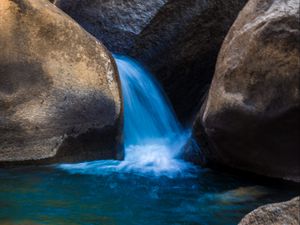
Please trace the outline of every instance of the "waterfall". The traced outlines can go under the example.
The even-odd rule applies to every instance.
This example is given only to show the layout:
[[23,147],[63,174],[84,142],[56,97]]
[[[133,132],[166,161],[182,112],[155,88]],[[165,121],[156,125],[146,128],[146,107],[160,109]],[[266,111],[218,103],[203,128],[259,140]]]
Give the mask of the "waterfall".
[[175,140],[182,132],[181,126],[177,120],[170,105],[158,83],[154,79],[150,73],[134,60],[124,56],[114,55],[117,64],[121,80],[124,103],[124,133],[125,137],[124,140],[126,148],[132,145],[144,145],[161,142],[163,143]]
[[168,100],[159,84],[154,78],[143,66],[133,59],[120,55],[114,55],[121,81],[124,106],[124,145],[125,157],[124,161],[105,160],[93,162],[88,162],[76,164],[63,164],[58,167],[66,169],[73,173],[77,173],[100,174],[114,172],[130,172],[155,175],[156,176],[164,175],[171,177],[184,174],[194,166],[178,158],[190,135],[190,131],[185,131],[177,119]]

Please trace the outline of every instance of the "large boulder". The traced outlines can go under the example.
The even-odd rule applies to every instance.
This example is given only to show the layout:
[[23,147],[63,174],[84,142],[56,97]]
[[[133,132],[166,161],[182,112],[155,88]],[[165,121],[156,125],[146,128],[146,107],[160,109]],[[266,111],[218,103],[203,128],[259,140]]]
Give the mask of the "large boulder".
[[239,224],[240,225],[299,225],[300,223],[300,197],[296,197],[291,200],[286,202],[277,203],[265,205],[258,208],[248,214],[243,218]]
[[162,84],[174,107],[180,119],[186,121],[192,117],[199,107],[203,95],[207,90],[212,77],[218,52],[226,34],[241,9],[248,0],[153,0],[149,1],[141,0],[121,0],[117,1],[109,0],[55,0],[54,3],[72,17],[88,31],[104,43],[111,51],[129,55],[143,62],[156,76]]
[[299,20],[299,0],[251,0],[242,11],[233,25],[224,42],[218,58],[216,69],[208,96],[197,117],[194,127],[194,133],[201,145],[208,165],[216,166],[221,165],[272,177],[300,182],[300,138],[299,123],[300,109],[299,82],[300,72],[299,45],[300,41]]
[[56,7],[45,0],[1,0],[0,5],[0,133],[0,165],[39,163],[68,162],[106,158],[117,158],[122,156],[119,146],[121,144],[122,108],[117,71],[113,60],[110,54],[101,43],[85,31],[75,22]]

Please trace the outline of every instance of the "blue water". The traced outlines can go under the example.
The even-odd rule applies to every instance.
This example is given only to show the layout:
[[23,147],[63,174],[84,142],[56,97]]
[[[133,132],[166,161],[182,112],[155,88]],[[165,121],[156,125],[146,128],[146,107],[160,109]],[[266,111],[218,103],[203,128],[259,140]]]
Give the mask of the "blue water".
[[14,224],[95,225],[224,225],[237,224],[244,215],[260,205],[272,202],[287,200],[300,192],[285,186],[276,186],[260,183],[235,176],[200,168],[180,159],[180,154],[185,144],[190,139],[190,131],[183,129],[176,118],[168,101],[159,85],[147,70],[134,60],[123,56],[115,55],[120,75],[124,100],[124,133],[125,161],[105,160],[72,164],[64,164],[40,167],[25,167],[17,169],[0,169],[0,224],[10,225]]
[[222,173],[200,169],[189,176],[178,176],[174,178],[163,176],[158,177],[116,171],[107,172],[99,171],[89,174],[72,173],[53,167],[30,167],[17,169],[0,170],[0,225],[20,224],[33,225],[38,224],[67,225],[236,225],[244,215],[260,205],[288,199],[300,193],[285,186],[274,187]]
[[150,73],[137,62],[127,57],[119,55],[115,55],[115,59],[119,70],[122,87],[122,91],[124,102],[124,123],[125,147],[132,145],[144,145],[161,143],[169,145],[182,135],[183,131],[181,126],[172,110],[172,109],[158,83],[154,79]]
[[122,91],[124,102],[124,144],[125,158],[123,162],[110,160],[80,163],[78,164],[64,164],[57,166],[71,173],[90,174],[108,174],[114,172],[124,173],[129,172],[146,176],[165,176],[169,177],[186,176],[190,176],[197,168],[193,165],[180,159],[180,154],[183,148],[190,136],[190,130],[184,130],[175,115],[169,102],[159,84],[147,70],[143,66],[133,59],[120,55],[113,55],[117,64],[122,86]]

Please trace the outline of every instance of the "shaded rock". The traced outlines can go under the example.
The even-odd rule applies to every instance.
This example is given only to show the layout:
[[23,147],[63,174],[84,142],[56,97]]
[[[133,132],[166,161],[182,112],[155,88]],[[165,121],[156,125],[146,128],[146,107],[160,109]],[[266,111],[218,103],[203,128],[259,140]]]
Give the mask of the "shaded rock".
[[278,203],[265,205],[258,208],[248,214],[243,218],[239,224],[240,225],[284,225],[282,224],[291,225],[299,225],[300,223],[300,197],[296,197],[289,201],[285,202]]
[[190,137],[188,141],[185,144],[182,149],[182,152],[180,156],[182,158],[186,161],[190,162],[197,165],[203,165],[207,162],[205,162],[205,158],[200,149],[200,147],[194,137]]
[[129,55],[143,62],[157,77],[161,82],[174,107],[175,111],[182,120],[187,120],[200,108],[200,99],[207,90],[212,77],[218,52],[226,34],[240,10],[247,0],[212,0],[208,1],[202,0],[154,0],[150,1],[136,0],[122,0],[118,1],[106,0],[78,0],[74,1],[66,0],[56,0],[55,4],[66,12],[87,30],[104,43],[111,51]]
[[116,1],[112,0],[54,0],[53,3],[73,18],[89,32],[102,41],[107,48],[113,52],[118,53],[126,53],[132,46],[135,40],[140,34],[145,27],[149,24],[152,19],[164,4],[168,0],[153,0],[149,1],[139,0],[120,0]]
[[129,53],[139,59],[151,68],[161,82],[174,107],[177,114],[182,120],[187,120],[191,118],[199,108],[202,102],[201,99],[207,90],[213,74],[217,56],[223,40],[234,20],[244,5],[246,1],[229,0],[231,1],[215,0],[206,1],[200,0],[180,0],[175,1],[168,1],[151,22],[143,31],[136,42],[134,47]]
[[0,165],[6,164],[68,162],[105,158],[119,158],[121,153],[117,151],[121,138],[120,134],[122,122],[122,106],[117,73],[113,59],[101,43],[85,31],[70,18],[46,0],[2,0],[0,6],[0,147]]
[[215,73],[208,97],[198,115],[194,125],[194,134],[202,146],[202,150],[209,165],[222,165],[272,177],[296,181],[300,182],[299,115],[300,117],[299,74],[300,63],[299,56],[300,33],[299,28],[299,1],[295,0],[281,1],[273,0],[267,1],[255,0],[249,2],[242,11],[226,37],[219,55]]

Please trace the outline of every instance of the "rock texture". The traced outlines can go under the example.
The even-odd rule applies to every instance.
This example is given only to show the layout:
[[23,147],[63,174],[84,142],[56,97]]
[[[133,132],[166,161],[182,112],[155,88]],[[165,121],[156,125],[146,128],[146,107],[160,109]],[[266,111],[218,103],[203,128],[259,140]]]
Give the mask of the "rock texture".
[[199,113],[194,126],[194,134],[200,143],[209,165],[223,165],[268,176],[300,182],[300,136],[299,125],[300,107],[299,84],[300,72],[299,45],[300,41],[299,20],[299,0],[271,0],[267,1],[259,0],[253,0],[248,3],[238,17],[227,36],[224,42],[218,58],[215,74],[205,103]]
[[72,17],[87,30],[104,43],[111,51],[129,55],[143,62],[157,77],[161,82],[174,107],[180,119],[185,120],[190,119],[200,107],[201,98],[207,90],[212,77],[218,52],[225,36],[237,15],[247,0],[212,0],[208,1],[202,0],[154,0],[150,1],[138,0],[121,0],[117,1],[111,0],[57,0],[53,2]]
[[139,36],[142,31],[150,22],[160,9],[168,0],[153,0],[149,1],[141,0],[87,0],[51,0],[58,7],[63,10],[80,24],[88,31],[100,40],[101,40],[106,47],[113,52],[123,53],[127,53],[130,48],[132,48],[135,39]]
[[234,20],[246,2],[245,0],[226,0],[212,0],[208,1],[198,0],[177,0],[173,1],[168,1],[139,37],[130,53],[130,54],[139,59],[151,68],[154,73],[161,82],[174,107],[175,111],[181,120],[188,120],[193,117],[195,113],[200,107],[202,97],[207,91],[213,75],[217,56],[223,40]]
[[0,165],[32,163],[69,162],[105,158],[120,158],[122,153],[117,151],[121,139],[120,130],[122,123],[122,105],[116,68],[111,56],[99,41],[85,31],[69,17],[52,4],[45,0],[1,0],[0,5],[0,133]]
[[300,223],[300,197],[296,197],[289,201],[285,202],[278,203],[265,205],[260,207],[246,215],[241,221],[238,225],[272,225],[299,225]]

